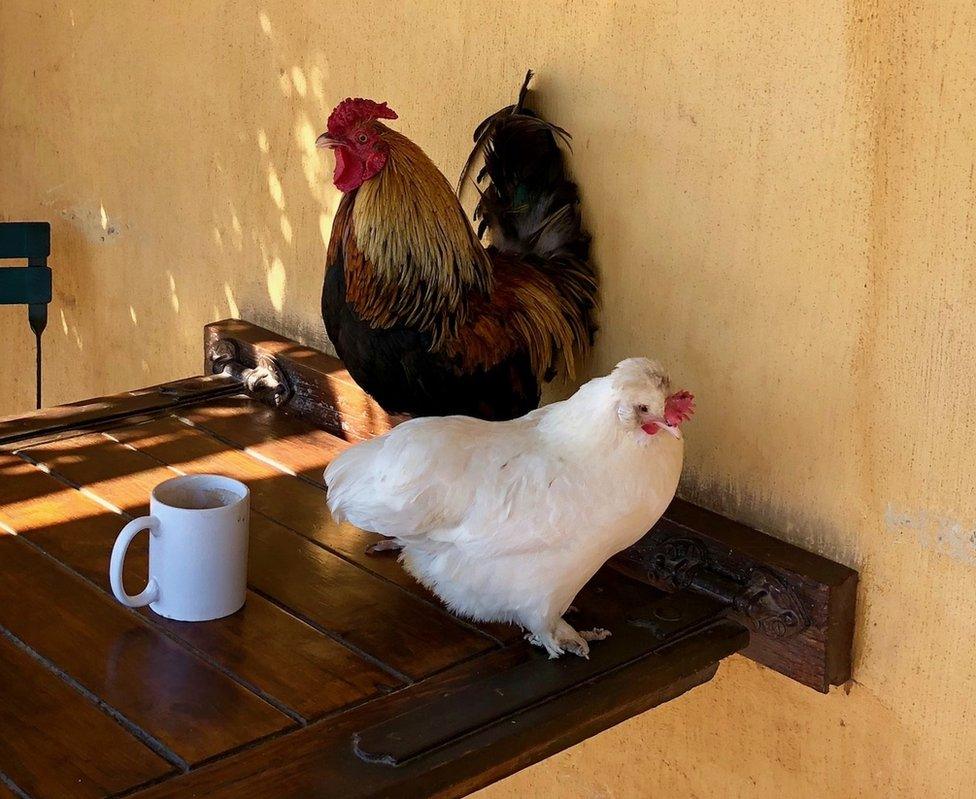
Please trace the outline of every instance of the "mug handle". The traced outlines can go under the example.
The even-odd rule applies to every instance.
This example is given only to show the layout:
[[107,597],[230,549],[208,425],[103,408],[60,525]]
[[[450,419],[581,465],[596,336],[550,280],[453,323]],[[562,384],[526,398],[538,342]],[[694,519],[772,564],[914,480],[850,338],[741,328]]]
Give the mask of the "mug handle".
[[116,540],[112,552],[109,570],[109,574],[112,591],[119,602],[129,607],[142,607],[157,600],[159,592],[155,578],[150,577],[146,587],[142,592],[134,596],[127,594],[124,589],[122,580],[123,564],[127,550],[133,538],[144,529],[155,535],[159,534],[160,524],[158,518],[151,516],[144,516],[131,521],[123,527]]

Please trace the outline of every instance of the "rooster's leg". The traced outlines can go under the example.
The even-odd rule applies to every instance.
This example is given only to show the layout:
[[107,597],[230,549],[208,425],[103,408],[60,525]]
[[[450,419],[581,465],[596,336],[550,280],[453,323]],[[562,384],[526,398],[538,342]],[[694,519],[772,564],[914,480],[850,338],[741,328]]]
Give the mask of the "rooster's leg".
[[379,554],[388,551],[401,551],[404,545],[396,538],[385,538],[370,545],[366,549],[366,553],[372,555]]
[[579,631],[579,634],[582,639],[586,641],[599,641],[604,640],[612,635],[611,631],[604,628],[595,628],[591,630]]

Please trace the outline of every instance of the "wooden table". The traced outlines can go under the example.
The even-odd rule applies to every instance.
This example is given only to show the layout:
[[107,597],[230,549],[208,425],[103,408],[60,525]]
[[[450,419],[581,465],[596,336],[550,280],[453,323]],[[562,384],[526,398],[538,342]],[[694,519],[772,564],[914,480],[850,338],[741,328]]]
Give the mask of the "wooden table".
[[[593,645],[591,658],[548,660],[509,626],[469,624],[451,615],[390,557],[364,553],[375,537],[329,519],[321,473],[331,458],[355,441],[391,424],[335,365],[329,375],[334,395],[326,412],[342,417],[330,430],[255,400],[232,375],[200,377],[0,422],[0,656],[0,796],[270,797],[461,796],[709,680],[721,659],[749,644],[747,627],[727,617],[725,603],[688,591],[669,594],[608,568],[579,596],[577,626],[608,625],[614,637]],[[169,476],[214,472],[243,480],[253,492],[248,593],[244,609],[226,619],[205,623],[180,623],[119,605],[112,597],[107,576],[111,546],[124,521],[147,512],[149,489]],[[146,574],[146,540],[140,536],[129,550],[127,590],[139,590]],[[304,349],[293,347],[289,363],[301,366]]]

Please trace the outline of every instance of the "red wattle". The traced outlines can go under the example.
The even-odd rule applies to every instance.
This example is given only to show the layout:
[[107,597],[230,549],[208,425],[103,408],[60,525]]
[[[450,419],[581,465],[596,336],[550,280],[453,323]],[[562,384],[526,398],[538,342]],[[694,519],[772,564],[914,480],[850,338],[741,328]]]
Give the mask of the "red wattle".
[[341,191],[348,192],[357,188],[363,183],[363,162],[343,147],[337,147],[334,151],[336,160],[336,164],[333,178],[335,186]]
[[641,426],[643,431],[649,435],[654,435],[659,432],[660,428],[658,424],[654,422],[650,422]]

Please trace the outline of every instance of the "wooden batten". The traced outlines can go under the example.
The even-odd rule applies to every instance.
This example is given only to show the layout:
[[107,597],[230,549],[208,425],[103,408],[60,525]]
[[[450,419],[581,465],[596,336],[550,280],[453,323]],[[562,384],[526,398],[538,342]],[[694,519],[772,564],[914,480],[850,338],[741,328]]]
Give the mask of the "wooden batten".
[[149,413],[190,404],[240,391],[240,384],[224,375],[207,375],[198,376],[137,390],[47,408],[27,414],[0,418],[0,446],[7,446],[40,436],[98,426],[136,414]]
[[[611,563],[622,572],[669,592],[692,584],[707,593],[721,592],[730,602],[729,614],[751,630],[750,645],[741,653],[819,691],[827,692],[832,685],[841,685],[851,678],[851,654],[858,573],[850,568],[677,498],[656,526],[636,544],[618,555]],[[668,570],[668,558],[680,564]]]

